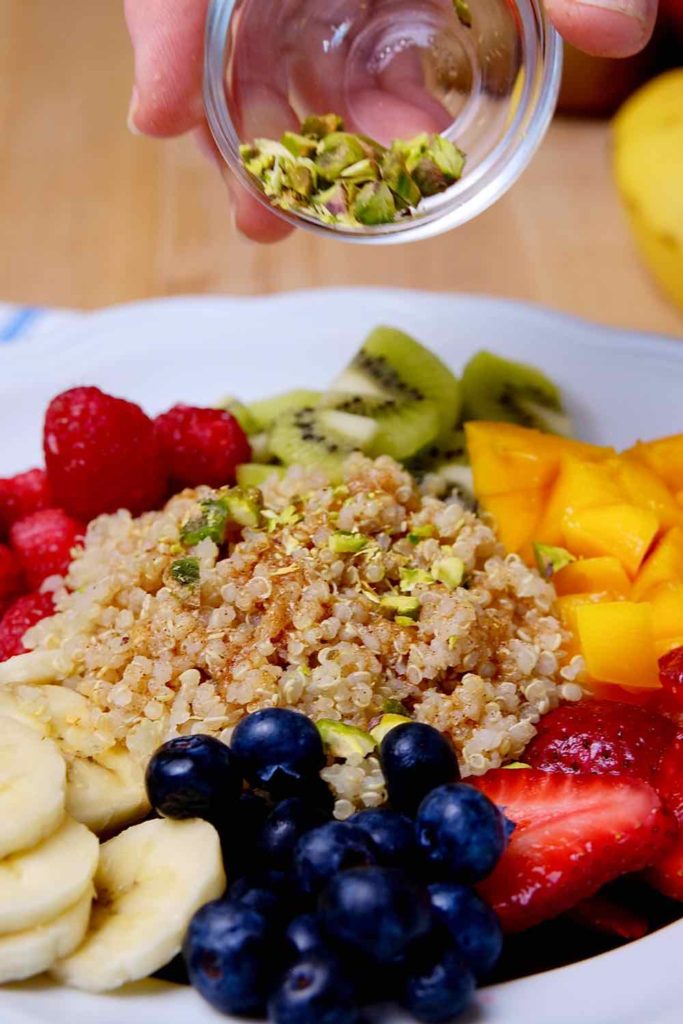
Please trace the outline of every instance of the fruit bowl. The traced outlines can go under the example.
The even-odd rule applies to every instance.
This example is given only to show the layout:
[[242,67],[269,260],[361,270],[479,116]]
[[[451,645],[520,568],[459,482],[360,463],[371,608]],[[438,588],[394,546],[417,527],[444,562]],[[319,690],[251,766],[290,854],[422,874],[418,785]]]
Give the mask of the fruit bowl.
[[[142,402],[155,412],[178,400],[205,404],[227,389],[249,398],[290,386],[315,386],[333,374],[367,329],[380,321],[393,323],[423,338],[448,362],[458,367],[489,338],[496,338],[496,349],[507,356],[534,362],[564,384],[570,409],[585,439],[627,447],[637,435],[646,438],[671,432],[677,424],[681,353],[671,342],[593,327],[537,310],[487,300],[390,292],[342,292],[328,291],[254,300],[174,300],[120,308],[87,316],[57,337],[18,344],[3,351],[4,423],[17,442],[1,455],[0,472],[8,474],[36,461],[40,449],[39,414],[57,390],[88,382]],[[674,1023],[683,991],[677,988],[677,953],[683,925],[678,922],[622,949],[562,968],[480,990],[476,1019],[497,1024],[526,1024],[543,1005],[544,1024],[575,1024],[578,1016],[589,1024]],[[39,982],[3,989],[3,1019],[13,1024],[35,1024],[62,1016],[75,1020],[119,1021],[124,1014],[135,1023],[151,1019],[199,1023],[214,1016],[191,991],[157,982],[139,983],[124,994],[95,997]],[[273,327],[281,337],[283,322],[295,343],[287,344],[287,359],[274,358]],[[310,327],[337,303],[345,308],[344,329],[324,317],[325,328]],[[202,346],[189,355],[186,340],[189,335],[202,338]],[[159,348],[149,346],[149,336],[163,339]],[[247,334],[251,342],[247,352],[242,342]]]

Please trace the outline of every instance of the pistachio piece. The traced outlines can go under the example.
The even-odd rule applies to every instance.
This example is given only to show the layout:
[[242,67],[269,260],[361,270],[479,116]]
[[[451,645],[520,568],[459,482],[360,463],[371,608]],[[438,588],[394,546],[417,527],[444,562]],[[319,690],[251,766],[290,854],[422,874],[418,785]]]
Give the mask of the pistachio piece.
[[317,146],[316,140],[310,137],[295,132],[287,131],[281,137],[281,144],[295,157],[311,157],[315,154]]
[[564,548],[540,543],[535,543],[533,547],[535,558],[539,571],[544,578],[549,580],[559,570],[576,561],[576,557]]
[[328,538],[328,547],[334,552],[339,554],[346,553],[354,554],[363,550],[367,545],[369,541],[369,537],[359,533],[353,533],[349,531],[337,531]]
[[410,593],[417,584],[430,584],[434,582],[434,577],[429,573],[424,570],[417,568],[401,568],[399,571],[400,582],[399,587],[402,593]]
[[354,135],[344,132],[333,132],[323,138],[318,145],[315,163],[321,177],[330,182],[334,182],[341,174],[343,170],[365,159],[366,155],[361,142]]
[[315,169],[314,165],[309,166],[302,160],[284,165],[283,176],[284,184],[298,195],[307,198],[313,193],[315,185]]
[[395,150],[390,150],[384,156],[381,167],[383,179],[394,194],[401,202],[410,207],[417,206],[421,198],[421,193],[407,168],[405,160],[402,154]]
[[182,586],[193,587],[199,583],[200,575],[199,560],[195,557],[186,557],[175,560],[170,567],[170,575],[173,580]]
[[394,728],[402,724],[407,723],[412,721],[412,719],[403,715],[390,713],[383,715],[378,723],[370,730],[370,734],[375,740],[378,745],[380,745],[385,736]]
[[429,144],[422,154],[413,170],[413,177],[423,197],[434,195],[444,191],[462,176],[465,162],[465,154],[448,140],[439,135],[431,136]]
[[368,226],[389,223],[395,220],[397,212],[395,202],[391,190],[384,182],[369,182],[361,188],[352,206],[352,213],[360,223]]
[[431,567],[431,572],[435,579],[444,584],[450,589],[454,589],[462,585],[465,572],[465,566],[463,560],[456,556],[450,556],[444,558],[435,560]]
[[471,28],[472,24],[472,14],[467,0],[453,0],[454,9],[459,21],[464,27]]
[[379,169],[377,163],[370,158],[367,157],[347,167],[341,172],[341,177],[346,180],[356,183],[363,183],[369,181],[374,181],[379,179]]
[[317,194],[313,199],[315,206],[319,213],[324,213],[328,218],[337,219],[347,216],[349,212],[349,196],[345,185],[341,183],[337,183],[326,190]]
[[206,499],[199,502],[201,514],[187,521],[180,530],[180,542],[187,547],[192,547],[208,537],[218,545],[224,542],[228,518],[228,508],[225,502],[221,500]]
[[342,131],[344,127],[342,117],[333,113],[329,113],[324,115],[313,115],[305,118],[301,125],[301,134],[319,140],[324,138],[331,133]]
[[388,594],[381,598],[379,604],[382,610],[396,616],[404,616],[413,620],[418,618],[420,610],[420,602],[417,597]]
[[417,545],[421,540],[430,538],[434,536],[436,532],[435,527],[431,524],[427,523],[413,527],[413,529],[409,532],[408,537],[409,542],[414,545]]
[[400,701],[395,699],[387,699],[383,704],[382,710],[384,714],[393,715],[398,715],[404,717],[408,717],[408,711],[404,704]]
[[321,719],[315,723],[327,753],[333,757],[344,759],[355,755],[359,755],[364,758],[376,749],[376,741],[372,735],[357,727],[329,719]]
[[261,511],[263,503],[261,492],[255,487],[244,488],[239,486],[226,490],[221,496],[226,508],[229,518],[240,526],[255,528],[259,527],[261,523]]

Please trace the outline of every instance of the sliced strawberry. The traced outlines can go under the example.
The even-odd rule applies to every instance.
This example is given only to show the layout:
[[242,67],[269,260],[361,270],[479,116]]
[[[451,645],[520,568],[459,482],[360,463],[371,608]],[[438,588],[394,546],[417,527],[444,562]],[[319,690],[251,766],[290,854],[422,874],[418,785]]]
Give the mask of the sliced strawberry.
[[606,700],[584,700],[577,704],[563,705],[542,718],[536,736],[525,749],[524,760],[533,767],[547,771],[580,774],[630,774],[653,783],[663,754],[675,736],[676,729],[673,722],[656,712],[643,707]]
[[569,913],[570,918],[576,923],[595,931],[629,941],[643,937],[649,931],[649,923],[643,916],[600,893],[577,904]]
[[516,825],[507,850],[491,876],[480,885],[481,894],[496,910],[506,932],[520,931],[554,917],[596,893],[605,884],[623,874],[644,869],[655,862],[672,837],[672,823],[653,787],[638,779],[598,776],[576,776],[529,769],[507,770],[493,770],[473,783],[500,807]]
[[666,896],[683,902],[683,731],[679,731],[674,742],[666,753],[661,763],[656,783],[661,799],[676,819],[678,827],[677,836],[673,844],[657,862],[647,876],[651,884]]

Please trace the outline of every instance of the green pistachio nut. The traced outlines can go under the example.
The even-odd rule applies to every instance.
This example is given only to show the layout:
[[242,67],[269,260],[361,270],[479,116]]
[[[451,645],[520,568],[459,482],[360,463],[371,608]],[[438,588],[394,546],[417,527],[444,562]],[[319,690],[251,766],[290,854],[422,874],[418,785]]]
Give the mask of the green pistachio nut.
[[376,741],[372,735],[359,728],[333,720],[321,719],[315,723],[327,753],[333,757],[345,759],[357,755],[364,757],[374,752],[376,748]]
[[399,570],[400,582],[399,587],[402,593],[410,593],[416,585],[423,584],[428,585],[433,583],[434,579],[432,575],[424,570],[417,568],[402,568]]
[[375,740],[378,745],[380,745],[385,736],[393,729],[398,726],[413,721],[408,717],[403,715],[390,713],[383,715],[375,727],[370,730],[370,734]]
[[295,132],[287,131],[281,137],[281,144],[295,157],[311,157],[315,154],[317,146],[316,140],[310,137]]
[[233,487],[222,493],[222,500],[225,504],[230,520],[243,527],[258,528],[261,524],[261,511],[263,503],[261,492],[255,487],[244,488],[240,487]]
[[377,163],[372,159],[367,157],[347,167],[341,172],[341,176],[344,180],[359,184],[371,181],[375,181],[379,179],[380,173]]
[[565,549],[561,547],[536,543],[533,546],[535,558],[539,571],[544,578],[549,579],[557,572],[576,560],[575,556]]
[[451,556],[435,560],[431,567],[431,572],[435,579],[444,584],[450,589],[454,589],[462,585],[465,573],[465,569],[464,562],[458,556]]
[[359,223],[370,226],[393,222],[396,218],[397,212],[396,204],[389,186],[383,182],[370,182],[363,186],[359,191],[353,203],[351,212]]
[[180,534],[181,543],[187,547],[191,547],[208,538],[218,544],[222,544],[225,539],[227,524],[229,515],[226,503],[222,500],[207,499],[200,502],[201,515],[192,518],[181,527]]
[[334,218],[338,218],[345,217],[349,212],[349,197],[347,189],[345,185],[340,182],[321,192],[317,193],[314,199],[315,206],[329,215]]
[[356,136],[345,132],[333,132],[323,138],[318,145],[315,163],[321,177],[327,181],[334,182],[342,173],[345,169],[365,159],[366,154],[362,145]]
[[453,0],[454,9],[460,23],[467,28],[471,28],[472,24],[472,14],[467,0]]
[[331,551],[340,554],[345,553],[356,554],[363,550],[369,542],[369,538],[363,534],[344,531],[337,531],[328,538],[328,545]]
[[382,177],[396,197],[403,203],[409,207],[416,207],[422,197],[419,188],[408,171],[404,157],[399,152],[390,150],[384,156],[381,167]]
[[410,596],[406,596],[395,594],[390,594],[382,597],[380,601],[380,609],[392,616],[403,616],[412,620],[416,620],[419,615],[421,606],[419,598]]
[[286,165],[284,169],[284,181],[287,187],[289,188],[299,196],[307,198],[313,193],[315,185],[315,169],[312,164],[310,168],[302,161],[297,161]]
[[171,564],[170,573],[171,578],[177,583],[184,587],[194,587],[198,585],[200,580],[200,573],[199,560],[195,557],[186,557],[177,559]]
[[313,115],[305,118],[301,125],[301,134],[312,138],[318,140],[325,138],[329,134],[342,131],[344,127],[342,117],[333,113],[329,113],[324,115]]

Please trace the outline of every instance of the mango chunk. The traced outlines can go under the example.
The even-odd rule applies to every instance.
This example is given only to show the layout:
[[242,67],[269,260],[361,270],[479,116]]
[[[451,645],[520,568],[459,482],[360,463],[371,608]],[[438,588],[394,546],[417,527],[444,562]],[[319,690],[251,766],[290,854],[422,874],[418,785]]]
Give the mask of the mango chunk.
[[597,681],[611,683],[628,688],[645,689],[660,687],[653,627],[653,612],[649,604],[626,601],[619,601],[579,605],[576,609],[578,638],[589,676]]
[[606,596],[597,594],[575,594],[559,597],[555,603],[555,610],[561,624],[571,635],[570,642],[562,645],[567,651],[569,657],[582,653],[578,633],[577,611],[580,606],[597,604],[608,600]]
[[633,584],[632,594],[633,600],[644,600],[654,588],[663,583],[674,582],[683,580],[683,528],[672,528],[662,538],[643,564]]
[[475,493],[480,498],[522,490],[533,490],[548,486],[556,478],[563,455],[570,455],[590,461],[596,461],[614,454],[613,450],[507,423],[475,421],[464,424],[469,456],[473,473]]
[[539,524],[536,539],[544,544],[562,544],[562,521],[565,513],[581,509],[621,503],[626,499],[616,480],[614,469],[605,462],[591,462],[571,456],[564,456],[561,461],[558,477],[550,493],[549,501]]
[[655,640],[655,650],[657,658],[660,659],[672,650],[673,650],[683,647],[683,633],[680,636],[671,638]]
[[627,500],[636,505],[650,509],[657,515],[661,528],[668,528],[674,526],[683,526],[683,511],[670,490],[662,480],[650,467],[634,458],[625,455],[617,459],[608,461],[607,466],[614,471],[615,476]]
[[681,582],[661,584],[650,593],[648,600],[652,608],[654,636],[656,640],[665,640],[675,638],[683,635],[683,579]]
[[553,580],[558,595],[604,594],[613,598],[629,596],[631,583],[620,561],[614,556],[599,557],[580,559],[561,569],[554,575]]
[[508,494],[490,495],[483,499],[483,506],[494,518],[499,538],[508,551],[519,553],[528,545],[535,536],[537,526],[547,499],[547,489],[537,488],[533,490],[521,491]]
[[629,450],[628,454],[649,467],[671,490],[676,491],[683,489],[683,433],[646,442],[639,442]]
[[596,508],[589,508],[566,513],[562,521],[564,544],[572,553],[586,557],[614,556],[618,559],[630,577],[635,576],[657,533],[659,525],[656,515],[650,510],[627,504],[617,504]]

